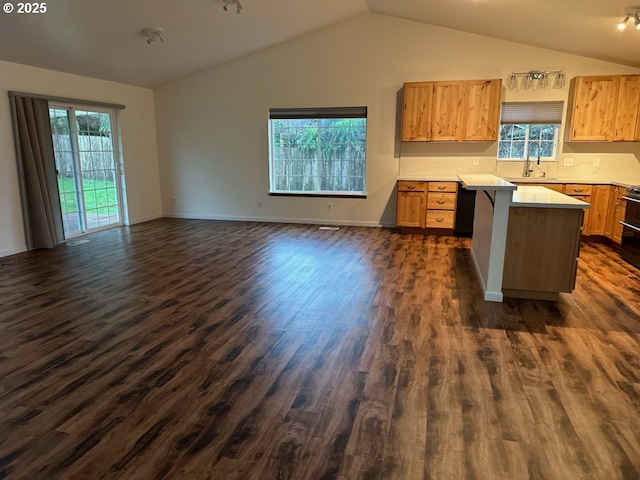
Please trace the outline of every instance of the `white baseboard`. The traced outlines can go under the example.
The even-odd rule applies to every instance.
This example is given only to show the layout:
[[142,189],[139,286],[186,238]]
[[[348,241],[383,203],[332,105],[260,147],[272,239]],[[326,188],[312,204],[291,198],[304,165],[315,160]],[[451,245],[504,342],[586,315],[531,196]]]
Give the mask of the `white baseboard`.
[[130,219],[127,225],[132,225],[154,220],[161,218],[163,218],[163,214],[158,214],[153,216],[143,217],[137,218],[133,220]]
[[249,222],[278,223],[306,224],[321,225],[343,226],[379,227],[393,227],[389,225],[384,225],[378,222],[360,221],[346,221],[336,220],[314,219],[284,218],[252,217],[217,215],[188,214],[166,213],[163,216],[167,218],[193,219],[202,220],[242,221]]
[[481,285],[483,293],[483,297],[485,301],[498,302],[503,302],[503,295],[502,291],[497,292],[493,291],[487,291],[485,280],[481,274],[480,270],[473,248],[472,248],[470,252],[473,263],[476,273],[476,275]]
[[23,245],[23,246],[10,249],[0,250],[0,258],[3,257],[14,255],[20,253],[26,252],[28,250],[27,249],[26,245]]

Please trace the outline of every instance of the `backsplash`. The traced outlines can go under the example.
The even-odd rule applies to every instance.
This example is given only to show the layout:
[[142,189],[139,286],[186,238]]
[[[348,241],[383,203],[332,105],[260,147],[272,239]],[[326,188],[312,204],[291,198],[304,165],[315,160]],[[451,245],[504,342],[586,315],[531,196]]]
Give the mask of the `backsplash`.
[[[623,181],[627,183],[640,183],[640,155],[629,153],[562,153],[558,162],[543,162],[539,165],[532,161],[534,170],[533,177],[541,177],[543,172],[547,178],[569,179],[583,181]],[[460,173],[489,173],[506,178],[521,177],[524,169],[524,161],[497,161],[495,156],[418,156],[414,154],[410,156],[401,156],[399,164],[399,177],[454,177]],[[571,165],[566,165],[568,158]]]

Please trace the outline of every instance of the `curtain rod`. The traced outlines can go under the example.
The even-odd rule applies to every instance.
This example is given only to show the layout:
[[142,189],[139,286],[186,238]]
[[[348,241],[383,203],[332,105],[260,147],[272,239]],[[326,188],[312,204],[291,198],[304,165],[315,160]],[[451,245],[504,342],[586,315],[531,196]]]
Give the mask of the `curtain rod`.
[[63,97],[59,97],[27,93],[21,92],[9,91],[8,93],[10,97],[26,97],[55,102],[60,102],[77,104],[87,106],[93,106],[105,108],[120,109],[126,109],[125,105],[93,101],[76,99]]

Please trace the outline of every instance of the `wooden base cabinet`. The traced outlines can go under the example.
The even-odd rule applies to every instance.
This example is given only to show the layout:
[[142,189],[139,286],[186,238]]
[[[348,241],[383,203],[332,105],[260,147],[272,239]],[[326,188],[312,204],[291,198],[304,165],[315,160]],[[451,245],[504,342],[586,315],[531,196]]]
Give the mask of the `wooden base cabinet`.
[[451,230],[455,227],[455,216],[458,182],[420,182],[398,181],[397,186],[397,198],[396,225],[400,227],[426,229]]
[[611,192],[609,200],[609,204],[605,229],[605,236],[616,243],[620,244],[622,240],[623,225],[619,222],[624,221],[626,209],[626,200],[623,198],[626,193],[626,188],[619,186],[611,186]]
[[[592,185],[584,184],[566,184],[564,188],[564,194],[585,202],[591,204]],[[582,235],[586,236],[590,235],[590,224],[591,208],[584,210],[584,213],[582,227]]]
[[426,182],[417,182],[399,181],[397,184],[397,198],[396,225],[399,227],[424,228],[426,216]]
[[608,217],[609,203],[609,198],[611,194],[611,185],[593,185],[591,193],[591,206],[589,216],[588,229],[589,235],[595,235],[604,236]]

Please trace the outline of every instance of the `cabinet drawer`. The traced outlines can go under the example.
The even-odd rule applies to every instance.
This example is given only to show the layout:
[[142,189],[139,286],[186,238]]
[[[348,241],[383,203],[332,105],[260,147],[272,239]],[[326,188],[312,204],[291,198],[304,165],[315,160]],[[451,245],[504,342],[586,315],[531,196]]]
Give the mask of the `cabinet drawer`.
[[422,192],[426,191],[426,182],[420,182],[402,181],[398,181],[398,191],[418,191]]
[[426,228],[447,228],[451,229],[455,227],[454,226],[455,212],[450,210],[427,210],[426,219]]
[[453,192],[453,193],[457,192],[457,182],[429,182],[428,190],[431,192]]
[[427,209],[454,210],[456,205],[456,194],[452,193],[448,193],[430,192],[427,198]]
[[565,192],[563,192],[567,195],[581,195],[579,196],[591,195],[592,187],[591,185],[581,184],[567,184],[565,187]]

